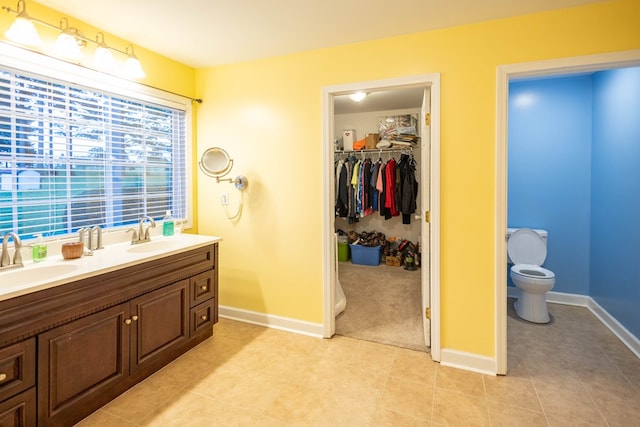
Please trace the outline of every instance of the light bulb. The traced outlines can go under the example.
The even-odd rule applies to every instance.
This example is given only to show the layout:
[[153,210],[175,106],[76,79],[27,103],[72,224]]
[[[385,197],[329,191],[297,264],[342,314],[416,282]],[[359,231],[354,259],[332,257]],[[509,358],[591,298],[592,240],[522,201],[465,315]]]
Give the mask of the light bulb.
[[125,62],[124,67],[124,72],[127,77],[134,78],[144,78],[146,75],[139,61],[135,55],[132,52]]
[[40,45],[42,42],[36,29],[32,21],[28,17],[24,11],[19,14],[10,27],[5,33],[5,36],[12,41],[23,45],[32,46]]
[[72,35],[66,32],[62,32],[58,37],[55,43],[54,48],[56,55],[71,61],[78,62],[82,60],[83,55],[79,45],[76,38]]
[[104,44],[100,44],[96,49],[93,58],[92,63],[94,67],[108,72],[113,72],[115,69],[115,61],[112,53],[110,49]]

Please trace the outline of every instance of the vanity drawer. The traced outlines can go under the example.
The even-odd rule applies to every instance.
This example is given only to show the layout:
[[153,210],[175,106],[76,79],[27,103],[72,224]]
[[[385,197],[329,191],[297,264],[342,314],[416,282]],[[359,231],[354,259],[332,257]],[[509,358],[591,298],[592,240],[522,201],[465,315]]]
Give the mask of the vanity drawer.
[[215,297],[215,276],[213,271],[207,271],[207,272],[199,274],[190,278],[190,306],[193,307],[203,302],[211,299]]
[[4,400],[21,392],[35,385],[36,360],[35,355],[35,337],[0,349],[0,401]]
[[211,299],[190,310],[190,338],[205,330],[210,328],[214,325],[216,318],[215,308],[216,304],[215,299]]
[[36,392],[34,387],[31,389],[1,403],[0,404],[0,426],[7,427],[35,427],[37,424]]

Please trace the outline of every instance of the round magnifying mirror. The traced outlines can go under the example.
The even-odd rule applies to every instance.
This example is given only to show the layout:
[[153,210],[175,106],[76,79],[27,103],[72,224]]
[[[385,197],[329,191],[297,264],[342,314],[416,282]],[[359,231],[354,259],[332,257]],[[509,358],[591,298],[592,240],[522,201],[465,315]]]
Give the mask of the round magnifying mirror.
[[221,177],[230,172],[233,163],[228,154],[224,149],[217,147],[213,147],[206,150],[201,157],[200,165],[203,171],[209,175],[215,177]]

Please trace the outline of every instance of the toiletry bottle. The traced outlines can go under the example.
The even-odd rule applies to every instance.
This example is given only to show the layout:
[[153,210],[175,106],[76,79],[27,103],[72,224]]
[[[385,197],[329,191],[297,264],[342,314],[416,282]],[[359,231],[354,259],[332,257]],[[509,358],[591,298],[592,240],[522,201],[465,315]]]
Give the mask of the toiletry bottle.
[[171,210],[167,210],[166,213],[165,217],[163,219],[163,236],[170,236],[174,235],[174,223],[175,221],[171,214]]
[[33,235],[36,237],[36,241],[32,247],[32,258],[33,262],[39,262],[44,260],[47,256],[47,245],[43,241],[42,233],[37,233]]

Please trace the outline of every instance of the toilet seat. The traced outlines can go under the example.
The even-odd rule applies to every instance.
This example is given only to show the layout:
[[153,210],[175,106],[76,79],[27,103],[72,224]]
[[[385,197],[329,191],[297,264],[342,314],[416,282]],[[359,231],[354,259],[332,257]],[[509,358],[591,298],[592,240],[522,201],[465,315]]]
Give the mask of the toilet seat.
[[553,272],[538,265],[528,264],[517,264],[511,267],[511,272],[520,276],[529,278],[534,279],[539,279],[546,280],[555,278],[555,274]]

